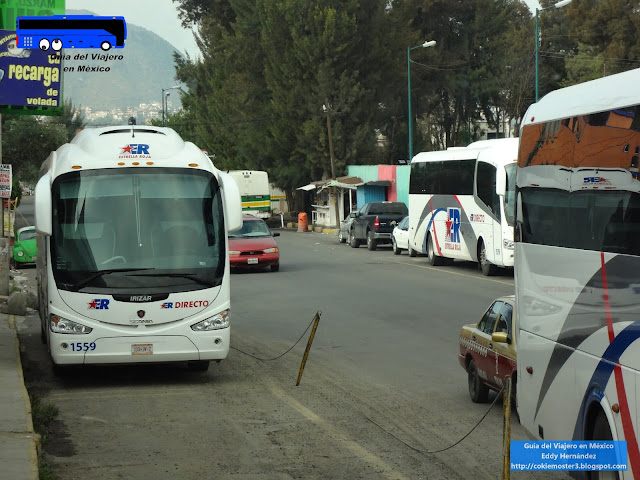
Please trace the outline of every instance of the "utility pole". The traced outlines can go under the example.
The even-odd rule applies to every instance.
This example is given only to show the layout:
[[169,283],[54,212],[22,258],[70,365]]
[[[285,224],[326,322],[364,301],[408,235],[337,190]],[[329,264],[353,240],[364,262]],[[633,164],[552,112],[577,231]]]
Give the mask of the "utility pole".
[[[336,180],[335,171],[334,152],[333,147],[332,130],[330,114],[331,114],[331,106],[328,100],[329,99],[325,99],[325,104],[323,105],[323,109],[326,115],[327,123],[328,136],[330,159],[332,180]],[[335,206],[336,228],[340,229],[340,221],[338,199],[338,191],[337,187],[333,187],[333,191],[335,202]]]
[[[2,229],[2,235],[0,235],[0,295],[7,296],[9,295],[9,284],[10,282],[9,277],[10,249],[10,240],[8,237],[4,237],[4,199],[0,198],[1,206],[2,204],[0,226]],[[0,164],[3,164],[2,151],[2,117],[0,113]]]

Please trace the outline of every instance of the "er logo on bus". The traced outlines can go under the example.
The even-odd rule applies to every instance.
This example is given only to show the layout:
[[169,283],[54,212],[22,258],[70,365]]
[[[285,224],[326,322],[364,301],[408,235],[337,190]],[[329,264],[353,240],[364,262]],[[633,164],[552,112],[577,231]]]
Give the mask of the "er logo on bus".
[[122,148],[121,154],[128,153],[134,155],[149,155],[149,144],[129,144]]
[[460,242],[460,208],[448,208],[447,212],[448,214],[448,218],[446,222],[446,238],[449,242],[458,243]]
[[108,299],[95,299],[88,303],[89,307],[89,309],[108,309],[109,301]]

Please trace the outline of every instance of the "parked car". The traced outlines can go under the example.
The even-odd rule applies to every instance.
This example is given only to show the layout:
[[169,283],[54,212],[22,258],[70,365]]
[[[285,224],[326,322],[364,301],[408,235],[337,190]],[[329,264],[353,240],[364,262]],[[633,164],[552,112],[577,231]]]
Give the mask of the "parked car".
[[36,262],[37,251],[36,240],[36,230],[34,226],[22,227],[17,231],[13,248],[13,259],[15,263],[25,264],[34,263]]
[[401,254],[402,250],[409,250],[410,256],[415,256],[416,254],[414,250],[410,249],[408,241],[409,239],[409,235],[408,231],[409,227],[409,216],[406,216],[397,224],[393,230],[392,235],[392,243],[393,253],[397,255]]
[[349,216],[345,219],[341,221],[338,239],[340,243],[346,243],[349,237],[349,234],[354,218],[355,220],[356,212],[351,212]]
[[516,326],[515,295],[497,298],[486,311],[478,323],[462,326],[459,337],[459,362],[467,372],[469,393],[472,401],[478,403],[487,402],[489,389],[499,391],[502,387],[507,376],[511,376],[513,381],[512,396],[515,400],[516,370],[516,347],[515,330]]
[[369,250],[375,250],[378,244],[387,243],[391,243],[392,232],[394,227],[408,214],[407,206],[401,202],[371,202],[365,204],[356,214],[350,228],[349,241],[351,248],[358,248],[363,241],[365,241]]
[[229,254],[230,264],[232,268],[241,268],[270,267],[271,271],[279,271],[279,249],[274,238],[280,235],[278,232],[272,233],[266,223],[260,218],[250,215],[243,215],[243,226],[240,230],[228,233],[229,245]]

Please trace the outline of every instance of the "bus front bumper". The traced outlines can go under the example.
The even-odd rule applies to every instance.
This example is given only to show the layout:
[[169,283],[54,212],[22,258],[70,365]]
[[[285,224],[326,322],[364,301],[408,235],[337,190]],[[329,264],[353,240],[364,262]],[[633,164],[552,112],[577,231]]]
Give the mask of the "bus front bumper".
[[54,363],[60,365],[139,363],[174,362],[205,360],[221,360],[227,357],[230,344],[230,328],[206,332],[200,332],[190,338],[180,335],[159,335],[86,338],[91,335],[71,335],[51,333],[50,340],[51,355]]

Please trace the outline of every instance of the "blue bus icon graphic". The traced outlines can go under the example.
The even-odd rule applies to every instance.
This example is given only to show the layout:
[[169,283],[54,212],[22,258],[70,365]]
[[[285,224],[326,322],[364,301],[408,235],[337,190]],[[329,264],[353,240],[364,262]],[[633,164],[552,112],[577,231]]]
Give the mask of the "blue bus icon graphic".
[[127,35],[126,23],[124,17],[116,16],[111,17],[88,15],[54,15],[56,16],[35,17],[21,16],[16,19],[17,48],[51,50],[58,52],[62,49],[84,49],[99,48],[105,51],[115,48],[123,48]]

